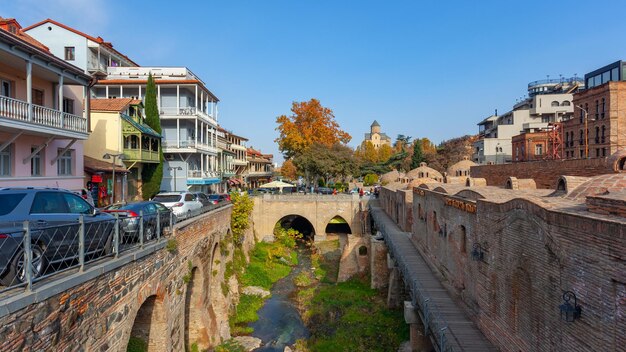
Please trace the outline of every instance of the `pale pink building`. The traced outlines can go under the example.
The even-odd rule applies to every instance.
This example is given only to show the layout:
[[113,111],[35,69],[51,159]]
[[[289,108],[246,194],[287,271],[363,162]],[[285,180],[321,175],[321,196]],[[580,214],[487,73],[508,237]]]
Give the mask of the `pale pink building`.
[[[83,102],[88,106],[87,95],[90,78],[84,71],[52,55],[47,47],[23,32],[17,20],[0,18],[0,187],[56,187],[74,190],[78,190],[84,187],[83,157],[83,140],[88,139],[88,114],[83,112]],[[74,91],[85,92],[80,96],[66,96],[64,87],[72,86]]]

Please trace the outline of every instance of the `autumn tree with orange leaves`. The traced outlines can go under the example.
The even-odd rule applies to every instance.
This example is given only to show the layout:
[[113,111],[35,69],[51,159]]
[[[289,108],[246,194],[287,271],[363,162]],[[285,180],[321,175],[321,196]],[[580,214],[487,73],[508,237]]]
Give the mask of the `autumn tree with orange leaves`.
[[337,143],[347,143],[351,140],[351,136],[346,132],[342,130],[337,122],[331,109],[322,106],[319,100],[315,99],[305,102],[293,102],[290,116],[282,115],[276,118],[278,126],[276,129],[281,135],[274,141],[278,143],[279,149],[287,160],[292,159],[305,151],[315,143],[321,144],[330,148]]
[[292,160],[285,160],[281,167],[281,175],[286,178],[290,180],[296,180],[297,178],[297,170],[295,166],[294,165]]

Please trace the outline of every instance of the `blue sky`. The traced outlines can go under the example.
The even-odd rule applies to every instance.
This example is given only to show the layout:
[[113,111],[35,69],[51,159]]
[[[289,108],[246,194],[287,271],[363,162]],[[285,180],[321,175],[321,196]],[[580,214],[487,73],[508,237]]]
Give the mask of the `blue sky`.
[[353,137],[350,146],[358,146],[373,120],[378,120],[384,131],[394,139],[398,134],[429,138],[434,142],[477,132],[476,123],[496,110],[504,112],[525,94],[528,82],[548,77],[582,75],[604,65],[626,57],[626,45],[624,40],[626,3],[622,1],[597,1],[592,4],[584,1],[334,1],[318,0],[266,1],[48,0],[1,0],[0,17],[16,17],[23,26],[51,18],[113,43],[116,48],[144,66],[186,66],[199,75],[220,99],[220,124],[226,128],[251,139],[248,144],[267,153],[280,154],[274,142],[277,115],[290,113],[291,102],[318,98],[326,106],[334,110],[337,122]]

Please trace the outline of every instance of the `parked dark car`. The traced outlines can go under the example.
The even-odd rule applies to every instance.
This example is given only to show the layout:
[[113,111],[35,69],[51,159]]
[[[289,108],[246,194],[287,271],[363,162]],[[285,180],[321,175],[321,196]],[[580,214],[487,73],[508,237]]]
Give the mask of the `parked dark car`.
[[193,194],[196,194],[197,200],[201,202],[203,207],[213,204],[210,200],[208,196],[206,194],[199,192]]
[[213,194],[209,195],[209,200],[210,200],[212,204],[218,204],[226,201],[230,201],[230,195],[226,194]]
[[325,187],[320,187],[317,189],[317,193],[322,194],[333,194],[333,189]]
[[115,220],[113,216],[98,211],[80,196],[70,191],[51,188],[0,188],[0,283],[5,286],[21,283],[25,280],[24,265],[23,223],[27,220],[31,231],[31,244],[33,279],[51,270],[55,270],[68,263],[77,260],[79,256],[79,218],[83,214],[85,225],[85,241],[84,250],[85,256],[90,258],[112,253],[113,232]]
[[161,236],[165,228],[170,226],[170,212],[172,211],[160,203],[153,201],[142,201],[128,204],[114,204],[105,208],[103,211],[118,216],[120,220],[120,235],[123,236],[121,242],[124,243],[135,242],[139,240],[140,222],[140,216],[143,210],[143,225],[144,241],[149,241],[156,238],[157,230],[157,212],[159,217]]

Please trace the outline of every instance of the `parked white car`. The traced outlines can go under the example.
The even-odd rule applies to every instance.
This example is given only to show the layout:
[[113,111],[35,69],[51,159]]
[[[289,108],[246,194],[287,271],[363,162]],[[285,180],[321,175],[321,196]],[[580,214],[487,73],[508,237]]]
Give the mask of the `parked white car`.
[[158,193],[152,200],[160,203],[172,210],[173,214],[178,217],[189,217],[192,211],[202,208],[203,204],[198,200],[196,195],[188,192],[169,192],[165,193]]

